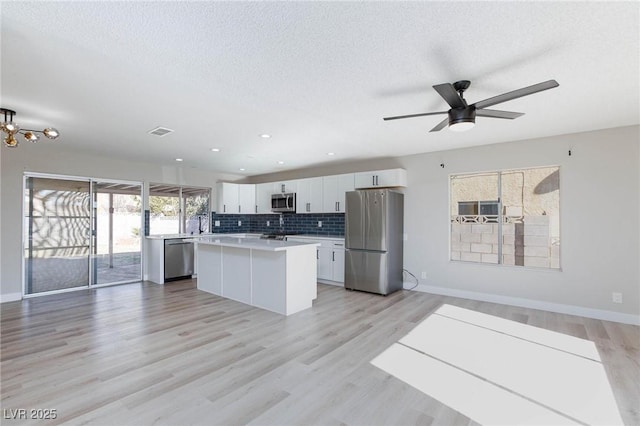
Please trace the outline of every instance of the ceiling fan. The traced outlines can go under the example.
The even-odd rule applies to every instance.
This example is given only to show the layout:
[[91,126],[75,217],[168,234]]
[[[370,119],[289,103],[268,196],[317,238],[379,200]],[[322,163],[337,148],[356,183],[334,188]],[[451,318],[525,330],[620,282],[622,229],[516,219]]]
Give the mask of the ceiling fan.
[[388,117],[382,119],[387,120],[392,120],[442,114],[448,114],[448,117],[435,126],[430,132],[440,131],[448,125],[452,131],[466,131],[474,126],[476,116],[506,119],[514,119],[523,115],[525,113],[496,110],[485,108],[507,101],[560,86],[555,80],[550,80],[499,95],[468,105],[463,96],[464,91],[471,85],[469,80],[461,80],[452,84],[446,83],[432,86],[448,104],[452,108],[447,111],[432,112]]

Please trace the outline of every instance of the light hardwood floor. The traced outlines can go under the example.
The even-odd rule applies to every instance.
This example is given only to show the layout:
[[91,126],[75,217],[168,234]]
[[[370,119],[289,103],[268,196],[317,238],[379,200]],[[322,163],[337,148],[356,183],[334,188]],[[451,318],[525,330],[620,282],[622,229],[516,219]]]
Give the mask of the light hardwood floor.
[[383,297],[320,284],[314,307],[289,318],[198,291],[192,279],[162,286],[140,283],[54,295],[3,304],[1,316],[1,388],[3,413],[18,408],[56,409],[57,419],[48,421],[34,420],[21,421],[2,419],[2,424],[109,424],[120,425],[253,424],[286,425],[345,424],[349,425],[410,424],[476,425],[469,418],[371,365],[370,361],[445,303],[594,341],[598,349],[625,424],[640,425],[640,327],[496,304],[404,291]]

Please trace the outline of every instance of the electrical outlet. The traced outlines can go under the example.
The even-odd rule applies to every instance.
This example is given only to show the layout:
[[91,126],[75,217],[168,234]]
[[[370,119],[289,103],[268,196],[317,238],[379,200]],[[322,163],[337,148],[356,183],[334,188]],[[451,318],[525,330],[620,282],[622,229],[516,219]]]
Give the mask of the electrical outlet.
[[266,226],[269,227],[270,226],[270,222],[268,219],[266,222]]
[[421,272],[421,279],[427,279],[427,275],[426,272],[422,271],[424,272]]
[[612,295],[612,301],[615,303],[622,303],[622,293],[617,292],[613,292]]
[[220,222],[219,220],[215,220],[214,222],[214,226],[216,227],[220,227]]
[[408,235],[407,233],[403,233],[403,241],[408,241]]
[[238,227],[241,227],[242,225],[242,221],[240,220],[238,220]]
[[322,221],[318,221],[318,227],[321,228],[322,226]]

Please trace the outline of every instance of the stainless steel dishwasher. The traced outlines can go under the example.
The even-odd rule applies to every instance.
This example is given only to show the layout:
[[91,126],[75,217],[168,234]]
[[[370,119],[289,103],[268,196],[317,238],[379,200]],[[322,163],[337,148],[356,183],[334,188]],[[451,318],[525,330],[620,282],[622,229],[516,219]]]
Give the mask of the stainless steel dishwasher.
[[192,277],[194,271],[194,243],[181,239],[167,239],[164,243],[164,282],[171,281]]

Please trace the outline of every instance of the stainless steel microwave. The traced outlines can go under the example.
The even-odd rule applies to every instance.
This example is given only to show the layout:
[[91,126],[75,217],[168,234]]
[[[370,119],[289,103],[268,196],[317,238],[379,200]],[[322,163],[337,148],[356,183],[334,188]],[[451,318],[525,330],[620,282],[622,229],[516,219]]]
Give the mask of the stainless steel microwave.
[[286,212],[296,212],[296,193],[279,193],[277,194],[273,194],[271,198],[271,211],[281,213]]

